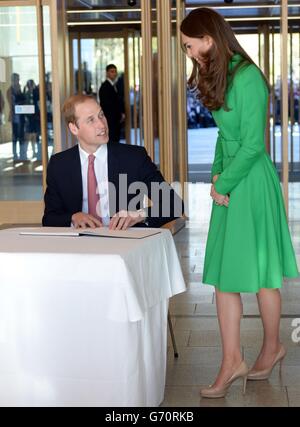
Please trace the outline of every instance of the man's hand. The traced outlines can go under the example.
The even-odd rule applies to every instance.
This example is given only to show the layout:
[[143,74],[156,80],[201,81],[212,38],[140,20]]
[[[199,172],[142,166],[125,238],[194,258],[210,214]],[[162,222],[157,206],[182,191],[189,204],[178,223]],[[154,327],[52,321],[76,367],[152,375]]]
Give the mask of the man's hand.
[[139,211],[128,211],[122,210],[114,215],[111,219],[109,226],[110,231],[111,230],[125,230],[130,227],[134,226],[135,224],[140,223],[144,221],[144,215]]
[[86,228],[90,227],[91,228],[102,227],[102,222],[91,215],[82,212],[78,212],[78,213],[73,214],[71,218],[73,224],[75,228]]

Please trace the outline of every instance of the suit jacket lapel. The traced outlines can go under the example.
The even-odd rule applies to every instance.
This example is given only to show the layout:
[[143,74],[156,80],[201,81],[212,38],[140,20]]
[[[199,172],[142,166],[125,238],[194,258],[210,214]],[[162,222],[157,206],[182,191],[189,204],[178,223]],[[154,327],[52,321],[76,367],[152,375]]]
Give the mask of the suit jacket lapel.
[[76,205],[79,209],[80,212],[82,209],[83,190],[82,185],[82,179],[81,164],[78,145],[74,147],[74,152],[72,169],[72,190],[74,193],[74,198]]
[[108,176],[109,186],[114,186],[115,190],[114,192],[110,187],[109,190],[109,198],[110,216],[112,216],[119,211],[119,163],[117,153],[117,145],[112,144],[108,144],[107,148],[108,150]]

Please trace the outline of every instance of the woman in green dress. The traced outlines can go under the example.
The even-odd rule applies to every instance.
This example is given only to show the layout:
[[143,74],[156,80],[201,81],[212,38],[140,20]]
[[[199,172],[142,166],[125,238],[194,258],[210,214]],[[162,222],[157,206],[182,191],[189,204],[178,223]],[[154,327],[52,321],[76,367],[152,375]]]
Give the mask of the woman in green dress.
[[[265,77],[238,42],[231,28],[221,15],[209,8],[199,8],[192,11],[181,23],[182,44],[187,55],[193,61],[193,70],[188,83],[198,91],[200,101],[211,111],[219,129],[212,172],[211,196],[213,203],[204,264],[203,283],[215,286],[217,311],[222,343],[223,357],[221,366],[214,384],[201,391],[202,397],[224,397],[230,385],[238,378],[244,378],[244,392],[247,380],[267,379],[277,362],[282,362],[286,352],[279,338],[279,330],[281,307],[281,296],[279,291],[284,277],[298,277],[298,269],[288,227],[279,178],[265,147],[265,135],[269,87]],[[240,351],[240,321],[242,314],[241,292],[256,293],[264,331],[264,337],[262,347],[254,365],[249,371]]]

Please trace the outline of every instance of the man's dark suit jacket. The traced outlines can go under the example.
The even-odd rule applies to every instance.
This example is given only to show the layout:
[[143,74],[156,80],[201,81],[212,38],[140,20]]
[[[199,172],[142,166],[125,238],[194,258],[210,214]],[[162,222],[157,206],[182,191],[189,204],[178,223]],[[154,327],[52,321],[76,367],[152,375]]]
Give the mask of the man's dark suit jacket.
[[121,121],[122,114],[124,111],[123,101],[121,98],[121,94],[119,94],[108,80],[104,81],[100,87],[99,94],[100,104],[108,123],[109,131],[109,138],[110,142],[119,142],[120,138],[121,125],[120,121]]
[[[151,183],[161,183],[165,180],[147,154],[146,150],[142,147],[120,144],[108,144],[108,181],[116,187],[116,199],[113,195],[113,191],[109,191],[110,217],[121,210],[128,210],[128,204],[137,194],[128,194],[128,189],[131,184],[137,181],[145,183],[147,187],[148,195],[153,204],[148,210],[147,226],[152,227],[159,227],[175,218],[175,212],[179,218],[183,213],[183,205],[182,201],[168,184],[164,183],[170,189],[170,202],[165,198],[166,205],[170,208],[170,214],[166,214],[163,208],[161,191],[157,196],[151,193]],[[78,146],[72,148],[52,156],[49,162],[47,172],[47,187],[44,199],[46,205],[42,222],[44,226],[70,226],[72,214],[82,211],[82,203],[83,193],[80,156]],[[119,185],[119,174],[127,174],[127,185]],[[137,226],[145,226],[145,224],[137,224]],[[139,202],[137,209],[142,207]],[[119,197],[124,200],[119,201]],[[140,200],[143,200],[142,194]],[[181,211],[178,216],[178,210]]]

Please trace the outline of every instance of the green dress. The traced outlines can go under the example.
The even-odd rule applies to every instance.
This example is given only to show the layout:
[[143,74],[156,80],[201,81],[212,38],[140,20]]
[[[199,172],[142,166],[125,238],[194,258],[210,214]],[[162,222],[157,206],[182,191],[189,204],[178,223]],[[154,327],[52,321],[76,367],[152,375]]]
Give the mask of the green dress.
[[[213,204],[206,249],[203,276],[203,283],[213,285],[222,292],[245,292],[256,293],[262,288],[280,288],[284,277],[298,277],[298,271],[288,226],[281,188],[276,170],[265,148],[265,133],[267,113],[268,91],[266,84],[258,68],[251,63],[239,68],[225,95],[229,112],[222,108],[212,113],[219,129],[212,172],[212,176],[220,174],[215,186],[217,192],[224,195],[230,194],[229,208]],[[235,53],[229,64],[230,72],[242,58]]]

